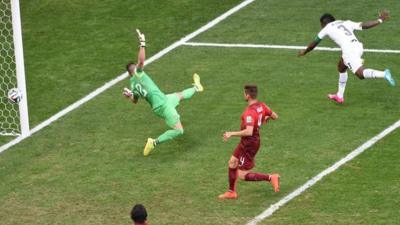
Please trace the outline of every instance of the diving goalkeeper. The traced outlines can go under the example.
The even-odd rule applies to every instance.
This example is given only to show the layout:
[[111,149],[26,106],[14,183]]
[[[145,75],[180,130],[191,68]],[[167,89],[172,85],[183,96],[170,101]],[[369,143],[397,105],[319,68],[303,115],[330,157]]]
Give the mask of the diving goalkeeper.
[[133,104],[137,103],[140,97],[144,98],[150,105],[154,113],[159,117],[165,120],[166,123],[171,129],[165,132],[155,139],[151,138],[148,138],[143,154],[146,156],[154,149],[156,145],[160,144],[184,134],[184,130],[180,120],[180,116],[176,109],[182,99],[189,99],[197,92],[203,92],[203,87],[200,82],[200,77],[196,74],[193,75],[194,82],[192,87],[182,91],[166,95],[159,88],[148,75],[144,72],[145,56],[145,35],[143,34],[137,29],[139,44],[138,62],[136,63],[131,62],[127,64],[126,68],[129,74],[130,84],[130,89],[124,87],[123,94],[126,98],[130,99]]

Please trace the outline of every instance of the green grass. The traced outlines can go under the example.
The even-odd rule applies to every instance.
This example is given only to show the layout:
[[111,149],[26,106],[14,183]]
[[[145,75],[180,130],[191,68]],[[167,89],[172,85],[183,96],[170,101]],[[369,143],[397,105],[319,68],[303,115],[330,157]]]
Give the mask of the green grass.
[[[388,9],[391,13],[391,18],[381,26],[365,31],[356,31],[356,35],[364,45],[365,48],[391,49],[398,48],[400,30],[396,28],[400,21],[400,9],[394,6],[398,5],[398,1],[394,0],[380,1],[382,2],[375,1],[359,0],[350,2],[343,0],[338,0],[321,3],[322,2],[317,0],[303,1],[296,1],[284,0],[280,1],[266,0],[261,1],[257,1],[214,28],[209,31],[198,36],[193,40],[207,42],[238,43],[270,44],[291,45],[305,45],[312,41],[316,36],[320,29],[320,24],[319,19],[322,14],[328,12],[333,14],[337,19],[359,21],[365,21],[377,19],[378,11],[384,9]],[[333,42],[327,38],[321,44],[321,46],[334,46]],[[350,5],[347,7],[342,7],[345,5]]]
[[[150,224],[243,224],[363,143],[399,119],[400,88],[391,88],[382,80],[357,80],[354,75],[349,78],[345,105],[340,106],[327,101],[325,94],[336,91],[337,79],[335,67],[339,52],[314,52],[308,58],[296,58],[296,51],[288,50],[207,48],[183,46],[178,48],[145,69],[166,93],[178,91],[190,86],[192,72],[201,74],[206,90],[178,107],[185,130],[184,136],[159,146],[149,157],[141,156],[146,137],[154,137],[165,131],[166,125],[152,114],[147,103],[142,101],[134,107],[121,97],[121,90],[128,82],[120,83],[68,115],[0,155],[0,199],[2,224],[129,224],[129,210],[133,203],[142,203],[148,208]],[[358,160],[326,178],[314,188],[264,223],[291,224],[316,224],[318,215],[322,215],[319,222],[329,224],[350,224],[355,215],[368,218],[369,208],[367,199],[375,200],[374,190],[378,190],[372,173],[364,173],[367,179],[355,177],[355,185],[348,189],[348,181],[339,179],[338,173],[357,174],[352,165],[372,171],[386,164],[391,175],[380,177],[380,185],[391,186],[391,195],[379,194],[379,201],[388,203],[371,208],[394,216],[388,223],[399,220],[395,213],[397,186],[390,185],[396,180],[395,157],[389,157],[396,149],[398,131],[370,150]],[[241,113],[245,106],[242,96],[242,88],[244,83],[258,83],[261,97],[281,117],[262,129],[262,147],[258,155],[256,171],[279,172],[282,176],[281,193],[275,194],[269,184],[239,182],[238,187],[240,198],[236,201],[217,201],[216,196],[227,189],[227,161],[239,139],[222,142],[222,133],[227,130],[238,129]],[[288,16],[298,11],[306,11],[309,3],[297,3],[288,9],[290,2],[257,1],[195,40],[201,41],[239,43],[243,42],[285,44],[302,44],[302,39],[295,43],[288,40],[297,30],[288,32],[265,30],[253,22],[266,15],[276,18]],[[117,58],[97,53],[102,57],[111,57],[118,66],[133,56],[135,46],[127,28],[117,24],[102,24],[117,33],[126,28],[126,40],[115,42],[130,49]],[[154,22],[148,38],[150,54],[184,35],[171,31],[171,38],[154,38],[164,27]],[[365,54],[368,65],[377,69],[387,64],[395,71],[400,71],[397,54]],[[32,110],[37,120],[78,97],[67,93],[49,103],[49,111]],[[336,216],[347,212],[342,207],[349,198],[361,209],[339,221]],[[75,80],[71,76],[68,84],[73,88],[89,81],[94,88],[98,80],[91,82],[89,77]],[[94,7],[63,3],[70,7],[81,7],[82,15],[103,11]],[[297,19],[286,23],[295,28],[318,29],[301,23],[309,18],[304,15],[303,20]],[[186,14],[212,12],[207,4],[192,2],[187,5],[205,11]],[[280,42],[260,40],[260,35],[265,37],[272,32]],[[54,2],[37,9],[38,15],[51,10]],[[231,26],[237,26],[252,32],[229,33]],[[339,8],[339,0],[334,4],[318,6],[323,10]],[[389,48],[399,45],[399,39],[381,44]],[[303,211],[300,200],[307,201],[306,196],[314,196]],[[357,183],[367,190],[361,198],[357,191]],[[331,199],[347,190],[349,194],[330,203]],[[221,13],[234,5],[233,0],[231,5],[219,4]],[[85,65],[85,57],[75,58],[77,65]],[[191,28],[181,25],[191,31],[202,25],[189,22]],[[170,6],[170,14],[185,13]],[[375,10],[375,5],[365,5],[365,11]],[[42,63],[46,61],[38,50],[38,58]],[[107,71],[107,68],[89,67],[94,70]],[[37,83],[30,83],[31,88],[41,88]],[[395,30],[388,30],[388,36],[397,34]],[[309,29],[307,41],[315,32]],[[365,224],[375,224],[373,220],[366,220]],[[50,62],[47,69],[57,66]],[[93,10],[83,14],[84,8]],[[149,45],[154,41],[160,41],[154,46]],[[31,60],[36,51],[31,49]],[[385,156],[378,154],[386,150]],[[361,3],[354,4],[355,10]],[[281,9],[286,9],[285,16]]]
[[[136,50],[137,42],[135,28],[139,28],[145,33],[148,40],[148,55],[150,56],[197,29],[204,24],[237,4],[240,0],[205,0],[201,1],[191,0],[184,0],[164,1],[154,0],[140,1],[136,0],[124,1],[106,0],[102,1],[90,0],[75,0],[61,1],[42,0],[38,1],[25,1],[21,3],[22,22],[24,43],[29,108],[31,126],[36,125],[67,106],[123,72],[128,61],[136,59]],[[214,10],[209,10],[208,5],[212,5]]]
[[[33,127],[76,101],[118,75],[124,72],[126,63],[136,59],[136,48],[137,44],[135,28],[139,28],[145,33],[148,40],[148,57],[156,53],[182,37],[192,32],[237,4],[240,0],[207,0],[203,1],[187,0],[161,1],[154,0],[146,1],[118,1],[108,0],[104,1],[86,0],[82,2],[78,0],[60,1],[41,0],[39,1],[27,1],[21,2],[22,23],[26,72],[30,126]],[[10,138],[0,137],[0,144],[8,142]],[[213,10],[208,10],[207,5],[213,5]]]
[[400,138],[400,132],[396,131],[353,161],[349,163],[339,170],[326,178],[321,182],[298,198],[294,200],[284,208],[266,221],[260,224],[355,224],[398,224],[399,217],[398,212],[398,206],[400,203],[398,196],[398,191],[400,188],[399,176],[400,170],[396,162],[400,155],[398,148]]

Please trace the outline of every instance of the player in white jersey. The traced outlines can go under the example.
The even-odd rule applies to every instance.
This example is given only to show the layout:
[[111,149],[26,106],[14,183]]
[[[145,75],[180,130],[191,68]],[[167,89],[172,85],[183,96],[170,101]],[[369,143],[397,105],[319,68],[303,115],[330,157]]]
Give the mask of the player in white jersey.
[[376,26],[386,21],[389,17],[389,11],[381,11],[377,20],[357,23],[349,20],[344,21],[335,19],[331,14],[324,14],[320,19],[322,29],[318,34],[314,41],[308,45],[307,49],[301,50],[298,54],[298,56],[303,56],[314,49],[320,42],[323,38],[327,36],[335,42],[342,50],[342,56],[338,63],[339,79],[338,92],[335,94],[329,94],[328,98],[340,104],[344,102],[344,93],[348,77],[347,73],[347,69],[349,69],[361,79],[368,78],[383,78],[387,80],[391,86],[395,86],[395,82],[389,69],[382,71],[371,69],[364,69],[362,56],[363,54],[363,44],[359,42],[353,31],[356,30],[368,29]]

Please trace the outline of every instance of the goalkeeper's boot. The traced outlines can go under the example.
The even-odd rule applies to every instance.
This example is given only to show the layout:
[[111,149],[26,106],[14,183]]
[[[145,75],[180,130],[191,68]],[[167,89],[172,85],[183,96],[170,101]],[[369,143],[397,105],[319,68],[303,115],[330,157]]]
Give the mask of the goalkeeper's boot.
[[336,103],[343,104],[344,102],[344,98],[340,98],[340,97],[336,95],[338,94],[328,94],[328,98],[333,101],[338,102]]
[[233,191],[228,191],[218,196],[218,198],[222,200],[227,199],[237,199],[238,197],[237,193]]
[[272,174],[270,177],[270,182],[274,189],[274,192],[279,192],[280,190],[279,185],[279,181],[280,177],[279,174]]
[[393,78],[389,69],[385,69],[384,73],[384,77],[388,82],[391,86],[395,86],[395,80]]
[[148,156],[153,149],[154,149],[155,145],[155,140],[151,138],[148,138],[148,139],[143,152],[144,156]]
[[194,75],[193,73],[193,78],[194,82],[193,84],[197,92],[202,92],[204,89],[200,81],[200,77],[199,75],[195,73]]

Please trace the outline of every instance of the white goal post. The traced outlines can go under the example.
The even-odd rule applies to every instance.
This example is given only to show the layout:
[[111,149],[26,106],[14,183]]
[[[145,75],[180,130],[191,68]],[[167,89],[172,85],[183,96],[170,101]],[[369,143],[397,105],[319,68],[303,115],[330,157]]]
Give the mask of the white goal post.
[[[16,135],[29,136],[30,134],[27,101],[27,96],[25,80],[25,74],[23,50],[20,8],[19,0],[0,0],[0,10],[1,22],[0,41],[0,49],[1,53],[0,66],[1,83],[0,92],[3,96],[1,101],[0,108],[1,112],[0,117],[0,135]],[[22,100],[17,104],[7,101],[7,90],[16,87],[22,92]]]

